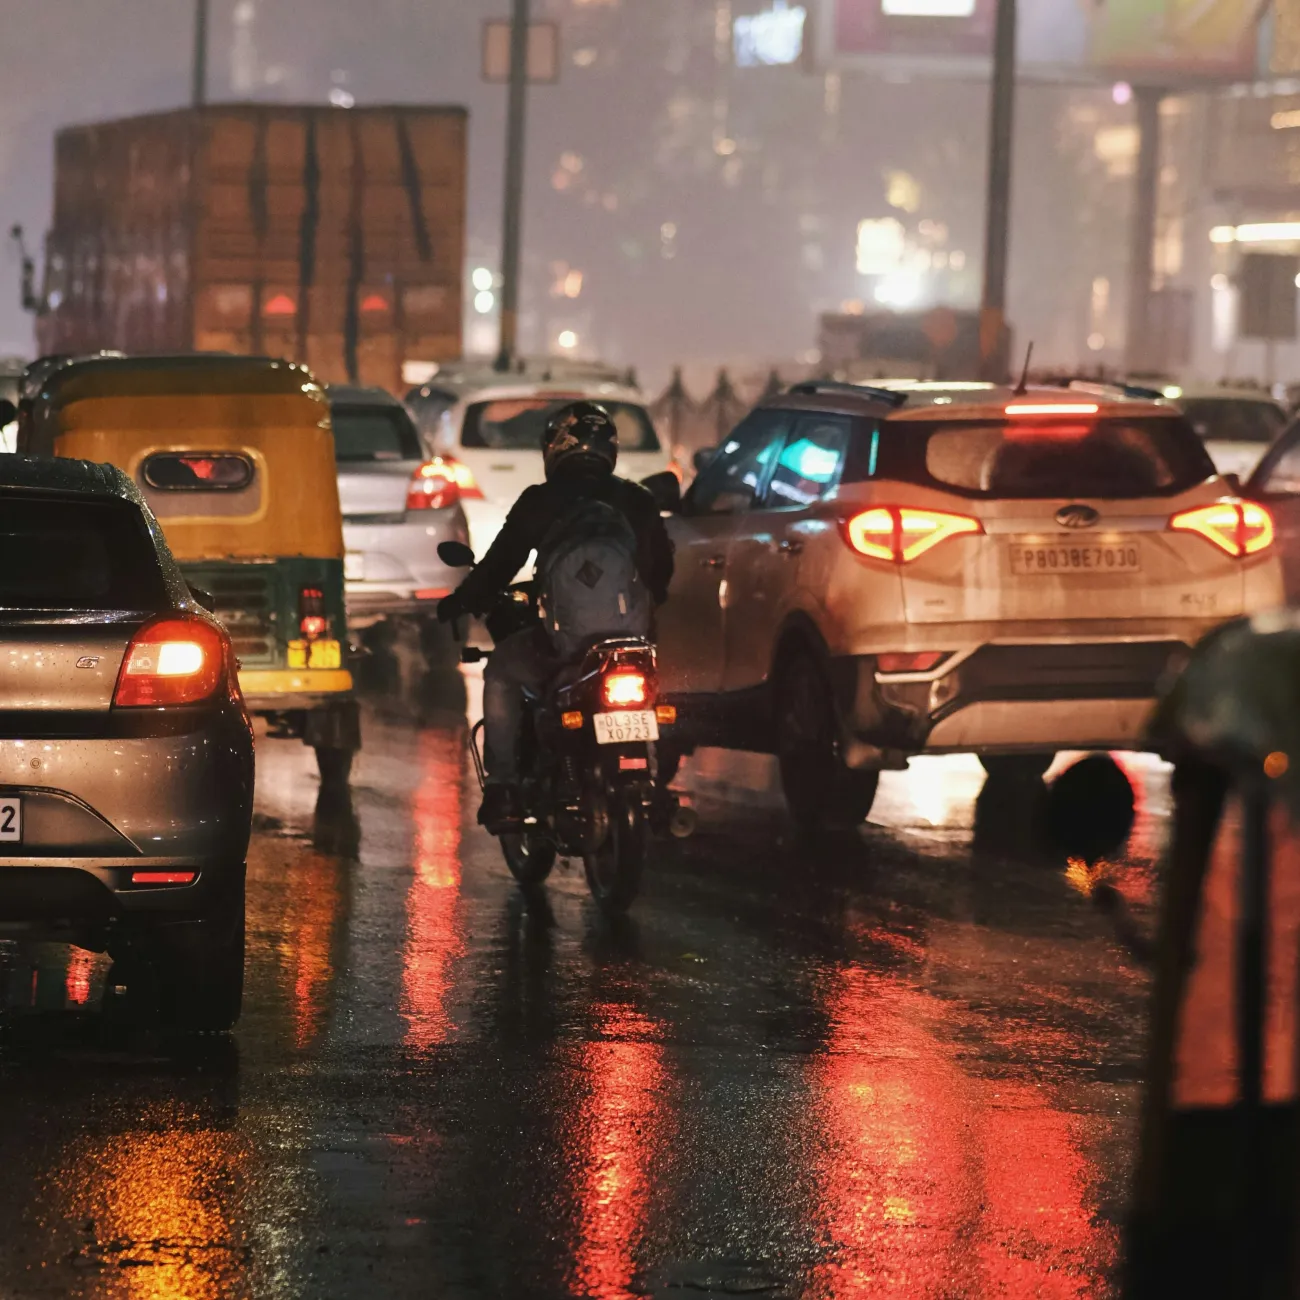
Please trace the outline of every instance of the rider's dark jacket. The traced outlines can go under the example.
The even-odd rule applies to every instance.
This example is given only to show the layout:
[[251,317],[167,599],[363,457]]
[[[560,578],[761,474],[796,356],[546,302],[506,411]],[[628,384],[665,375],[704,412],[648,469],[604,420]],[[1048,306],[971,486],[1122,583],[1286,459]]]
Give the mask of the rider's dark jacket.
[[615,507],[626,517],[637,538],[637,568],[657,604],[665,602],[673,569],[673,547],[652,494],[640,485],[614,475],[567,474],[527,488],[519,497],[489,550],[454,593],[443,602],[452,609],[439,611],[442,618],[453,612],[486,613],[545,538],[554,523],[570,511],[579,500],[594,497]]

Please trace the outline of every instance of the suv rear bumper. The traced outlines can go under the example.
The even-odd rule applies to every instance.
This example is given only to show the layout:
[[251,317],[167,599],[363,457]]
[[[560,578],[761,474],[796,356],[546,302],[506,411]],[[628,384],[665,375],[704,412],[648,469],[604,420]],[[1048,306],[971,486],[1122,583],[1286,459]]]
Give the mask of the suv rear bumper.
[[1181,641],[1155,640],[1080,644],[984,645],[925,674],[880,674],[873,656],[833,660],[832,671],[850,736],[850,764],[871,767],[885,751],[912,753],[1043,751],[1079,747],[1140,748],[1144,727],[1161,681],[1191,650]]

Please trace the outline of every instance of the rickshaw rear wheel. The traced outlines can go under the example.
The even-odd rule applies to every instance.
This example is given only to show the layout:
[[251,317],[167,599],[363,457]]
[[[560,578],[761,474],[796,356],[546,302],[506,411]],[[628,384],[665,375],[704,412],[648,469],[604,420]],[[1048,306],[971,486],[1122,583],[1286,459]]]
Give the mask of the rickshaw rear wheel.
[[349,749],[345,749],[322,746],[316,746],[315,751],[322,787],[347,785],[349,778],[355,751]]

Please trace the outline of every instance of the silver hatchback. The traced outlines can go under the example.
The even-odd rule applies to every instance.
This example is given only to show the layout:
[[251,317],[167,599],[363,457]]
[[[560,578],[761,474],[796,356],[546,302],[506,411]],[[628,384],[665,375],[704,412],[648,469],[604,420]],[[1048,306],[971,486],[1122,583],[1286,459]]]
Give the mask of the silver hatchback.
[[244,866],[251,825],[254,769],[252,728],[242,700],[229,636],[188,588],[149,509],[131,480],[111,466],[0,455],[0,936],[65,942],[110,955],[129,970],[146,970],[165,1023],[194,1029],[228,1029],[240,1013],[244,962]]
[[349,627],[358,631],[395,618],[411,618],[431,628],[438,601],[457,584],[461,575],[443,565],[436,551],[441,541],[467,541],[468,531],[454,464],[424,456],[418,430],[405,406],[382,389],[333,386],[328,391],[334,432],[339,491],[344,524],[346,597]]

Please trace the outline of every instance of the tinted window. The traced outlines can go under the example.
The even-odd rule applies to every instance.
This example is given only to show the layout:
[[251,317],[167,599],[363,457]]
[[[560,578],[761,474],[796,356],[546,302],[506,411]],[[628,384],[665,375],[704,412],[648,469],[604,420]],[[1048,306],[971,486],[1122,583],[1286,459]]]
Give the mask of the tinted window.
[[758,496],[769,464],[776,456],[791,418],[787,412],[754,412],[742,422],[718,450],[716,456],[697,478],[688,495],[688,511],[693,514],[727,514],[747,510]]
[[224,453],[159,453],[146,458],[142,466],[144,483],[150,488],[163,491],[240,491],[251,485],[255,470],[251,458],[240,454]]
[[882,428],[878,476],[932,484],[970,496],[1025,498],[1087,497],[1128,498],[1176,493],[1212,476],[1215,471],[1206,451],[1184,420],[1167,417],[1125,419],[1081,417],[1044,420],[1034,418],[949,422],[886,422]]
[[418,433],[405,411],[395,407],[367,406],[334,406],[330,412],[334,433],[336,457],[337,462],[410,461],[423,460]]
[[0,609],[39,610],[155,610],[165,605],[165,589],[156,552],[139,509],[127,502],[75,501],[17,496],[0,491]]
[[1266,444],[1273,441],[1285,426],[1285,415],[1280,408],[1270,402],[1225,398],[1185,399],[1179,404],[1198,435],[1205,440]]
[[852,425],[850,417],[828,415],[802,417],[785,441],[777,458],[765,494],[765,504],[768,508],[799,507],[810,505],[823,497],[838,484]]
[[[473,404],[467,408],[461,435],[461,445],[466,448],[540,451],[542,434],[551,415],[578,399],[572,397],[518,397]],[[618,430],[620,452],[653,452],[659,450],[660,444],[648,415],[642,407],[627,403],[600,401],[600,405],[609,412]]]

